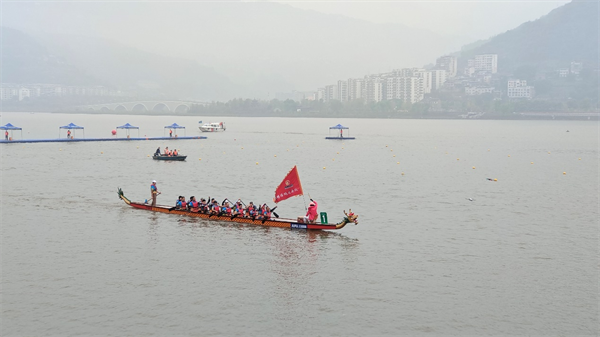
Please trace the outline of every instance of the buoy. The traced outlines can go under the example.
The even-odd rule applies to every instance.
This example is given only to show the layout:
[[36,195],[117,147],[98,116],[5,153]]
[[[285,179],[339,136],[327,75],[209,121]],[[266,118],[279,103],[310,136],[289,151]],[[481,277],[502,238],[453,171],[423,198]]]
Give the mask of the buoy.
[[475,166],[473,166],[472,169],[475,169]]
[[563,172],[563,175],[566,175],[566,172]]
[[459,161],[459,158],[457,158],[457,161]]
[[62,148],[60,148],[59,151],[62,151]]
[[117,131],[113,129],[112,132],[111,130],[112,135],[116,135]]
[[534,164],[534,162],[531,162],[531,164]]
[[335,158],[333,158],[332,161],[335,161]]
[[581,160],[581,158],[578,158],[578,160]]
[[260,163],[256,162],[256,166],[257,165]]
[[223,152],[224,155],[226,152]]
[[548,151],[548,154],[550,154],[550,151]]
[[489,152],[490,150],[491,149],[486,150]]
[[393,149],[390,149],[391,152],[393,152]]
[[147,157],[150,157],[150,155],[147,155]]
[[199,161],[201,161],[201,158],[199,158]]
[[101,151],[101,154],[103,154],[103,151]]
[[497,178],[494,178],[494,181],[498,181]]
[[326,169],[326,167],[323,167],[323,169]]
[[336,153],[339,154],[339,152]]
[[285,150],[289,152],[289,149]]
[[401,175],[404,175],[404,172],[402,172]]
[[245,148],[241,147],[242,150]]
[[274,157],[277,157],[277,155],[274,155]]
[[396,157],[396,155],[393,155],[393,157]]
[[399,164],[399,162],[396,163]]
[[510,157],[510,155],[507,156]]
[[388,147],[388,145],[385,146]]

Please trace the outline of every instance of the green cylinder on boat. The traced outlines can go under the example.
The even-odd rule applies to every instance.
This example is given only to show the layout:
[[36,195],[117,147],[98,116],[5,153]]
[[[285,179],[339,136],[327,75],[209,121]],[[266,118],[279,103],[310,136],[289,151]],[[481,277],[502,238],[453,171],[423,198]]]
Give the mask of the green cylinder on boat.
[[328,224],[328,222],[327,213],[325,212],[320,212],[320,220],[322,224]]

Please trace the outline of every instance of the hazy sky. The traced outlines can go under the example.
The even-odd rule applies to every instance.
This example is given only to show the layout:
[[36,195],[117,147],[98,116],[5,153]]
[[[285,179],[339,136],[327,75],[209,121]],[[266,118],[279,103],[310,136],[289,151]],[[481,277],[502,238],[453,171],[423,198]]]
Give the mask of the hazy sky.
[[326,0],[294,0],[292,1],[278,1],[298,8],[313,10],[325,13],[342,15],[377,23],[397,23],[416,28],[426,29],[441,35],[456,35],[472,39],[484,39],[512,29],[525,22],[534,20],[571,1],[567,0],[449,0],[389,0],[385,1]]

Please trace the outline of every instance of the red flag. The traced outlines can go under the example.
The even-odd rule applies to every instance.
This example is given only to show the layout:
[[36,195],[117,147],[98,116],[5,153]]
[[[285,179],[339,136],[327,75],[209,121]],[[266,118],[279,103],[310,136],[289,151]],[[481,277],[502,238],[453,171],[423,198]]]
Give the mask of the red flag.
[[287,199],[293,196],[303,195],[303,192],[299,177],[296,166],[294,167],[286,176],[281,183],[277,188],[275,192],[275,196],[273,200],[276,203]]

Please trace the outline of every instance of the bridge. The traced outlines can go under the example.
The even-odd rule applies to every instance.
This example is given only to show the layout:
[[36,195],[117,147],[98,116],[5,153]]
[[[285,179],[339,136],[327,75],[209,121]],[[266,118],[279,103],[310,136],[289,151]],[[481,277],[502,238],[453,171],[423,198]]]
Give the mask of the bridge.
[[76,111],[83,111],[92,112],[96,111],[103,112],[146,112],[150,111],[157,112],[174,112],[183,113],[188,112],[192,105],[205,105],[209,103],[203,102],[179,101],[134,101],[130,102],[110,103],[101,104],[77,106]]

